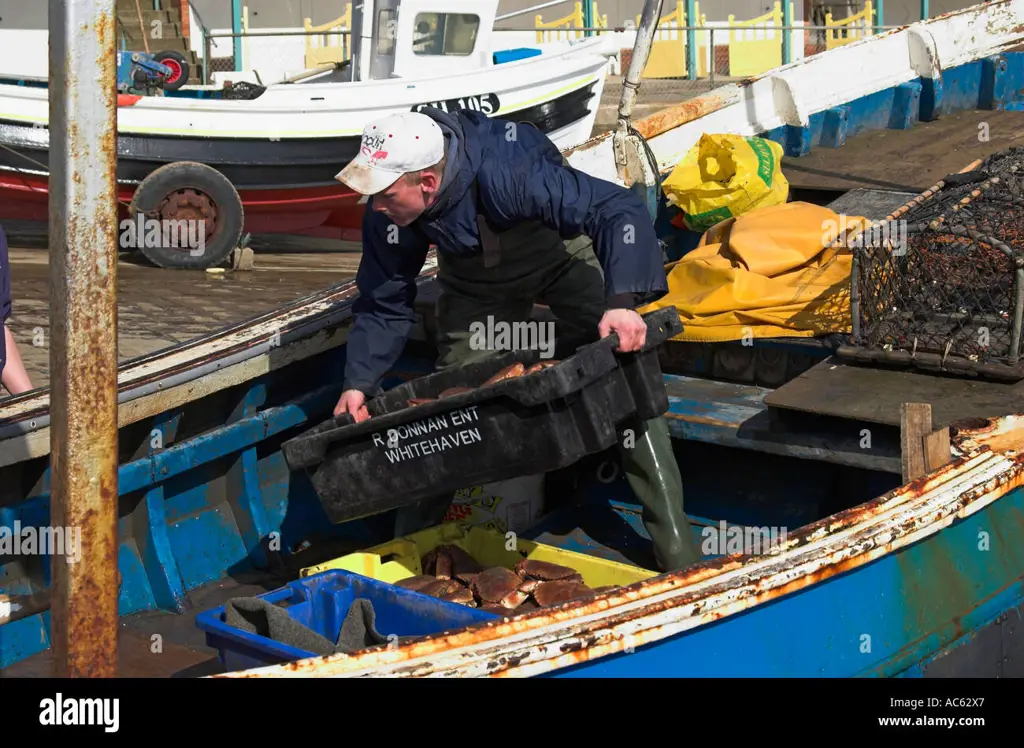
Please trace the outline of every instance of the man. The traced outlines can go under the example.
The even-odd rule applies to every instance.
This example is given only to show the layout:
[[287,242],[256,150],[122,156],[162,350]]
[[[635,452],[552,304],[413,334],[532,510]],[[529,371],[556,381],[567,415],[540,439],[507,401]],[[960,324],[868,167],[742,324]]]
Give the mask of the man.
[[0,226],[0,329],[0,382],[12,396],[34,389],[21,358],[15,341],[6,323],[10,315],[12,306],[10,270],[6,235]]
[[[547,304],[557,318],[585,343],[617,332],[621,351],[637,351],[645,342],[646,324],[633,309],[668,293],[663,259],[646,207],[626,189],[572,169],[552,142],[536,128],[468,111],[449,113],[431,108],[386,117],[365,126],[360,153],[337,178],[369,199],[363,222],[363,254],[356,280],[361,295],[353,306],[356,318],[348,339],[345,383],[334,414],[350,413],[358,422],[368,418],[366,399],[378,394],[381,380],[398,358],[415,324],[415,283],[431,243],[437,247],[439,296],[437,304],[438,369],[466,363],[494,354],[471,345],[470,323],[528,321],[535,302]],[[683,508],[682,485],[664,417],[634,425],[635,444],[621,449],[625,474],[644,509],[644,519],[661,569],[676,570],[700,560]],[[442,496],[399,510],[395,535],[401,536],[442,522],[451,497]]]

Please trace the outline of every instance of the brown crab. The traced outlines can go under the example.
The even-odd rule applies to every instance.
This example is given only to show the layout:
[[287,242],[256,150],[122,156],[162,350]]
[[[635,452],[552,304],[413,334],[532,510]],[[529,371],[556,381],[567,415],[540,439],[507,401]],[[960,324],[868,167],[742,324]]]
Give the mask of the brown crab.
[[534,364],[524,371],[524,375],[529,375],[550,367],[556,365],[558,361],[552,360],[554,361],[542,361]]
[[525,579],[531,579],[543,581],[574,581],[580,583],[584,582],[582,576],[575,570],[569,567],[542,561],[529,559],[524,559],[516,564],[514,568],[516,574]]
[[549,581],[541,584],[533,591],[532,596],[535,602],[541,607],[546,607],[559,604],[573,600],[594,596],[595,591],[583,584],[569,581]]
[[519,590],[519,586],[523,581],[520,577],[504,567],[493,567],[479,573],[473,581],[472,589],[483,605],[498,605],[507,609],[515,609],[528,599],[529,595]]
[[418,590],[420,593],[435,597],[441,598],[445,596],[456,592],[460,589],[465,589],[462,584],[455,580],[447,579],[437,579]]
[[397,581],[395,585],[402,588],[416,591],[420,591],[423,587],[438,580],[434,577],[429,575],[417,575]]
[[470,555],[457,545],[451,544],[445,544],[437,547],[426,553],[421,559],[421,565],[424,574],[438,578],[447,579],[455,578],[466,583],[472,579],[471,575],[482,571],[483,567],[474,560]]
[[498,372],[483,383],[483,386],[492,384],[509,379],[521,376],[524,374],[526,366],[521,362],[517,362]]
[[458,587],[441,596],[440,599],[451,602],[466,605],[469,607],[476,607],[477,604],[472,591],[467,587],[459,584]]
[[445,546],[440,546],[427,552],[421,559],[421,565],[424,575],[428,575],[440,579],[450,579],[451,561],[450,557]]
[[518,589],[527,594],[531,594],[536,587],[540,585],[543,581],[536,579],[525,579],[520,584]]
[[443,391],[438,395],[439,399],[444,399],[473,391],[473,388],[467,387],[452,387]]

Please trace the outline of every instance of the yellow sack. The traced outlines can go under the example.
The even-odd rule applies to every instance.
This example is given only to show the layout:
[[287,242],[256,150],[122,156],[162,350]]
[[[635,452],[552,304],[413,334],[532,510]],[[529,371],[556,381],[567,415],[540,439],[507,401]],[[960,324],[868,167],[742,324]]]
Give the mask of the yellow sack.
[[802,337],[851,331],[849,289],[851,254],[827,248],[837,236],[868,225],[863,217],[841,216],[828,209],[804,202],[794,202],[754,210],[740,217],[727,219],[704,234],[698,247],[672,265],[668,273],[668,295],[636,311],[642,314],[675,305],[685,330],[673,340],[692,342],[720,342],[772,337]]
[[663,189],[670,203],[679,207],[683,213],[683,221],[690,230],[704,232],[720,221],[739,216],[752,209],[784,204],[788,197],[788,181],[781,171],[782,145],[762,138],[723,134],[719,135],[705,134],[664,182]]

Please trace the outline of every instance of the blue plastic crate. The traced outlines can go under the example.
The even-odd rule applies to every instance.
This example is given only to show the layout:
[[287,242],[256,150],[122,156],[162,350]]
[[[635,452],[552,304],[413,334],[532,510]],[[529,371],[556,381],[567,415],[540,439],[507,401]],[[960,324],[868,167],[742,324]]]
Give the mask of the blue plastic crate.
[[[370,599],[375,612],[375,627],[384,636],[394,634],[400,637],[432,634],[498,618],[495,614],[442,600],[344,570],[330,570],[294,582],[257,597],[283,607],[293,619],[332,641],[336,640],[349,609],[356,599]],[[220,661],[228,671],[243,670],[318,656],[313,652],[305,651],[262,636],[251,634],[225,624],[225,605],[196,615],[196,626],[206,633],[206,645],[219,650]]]

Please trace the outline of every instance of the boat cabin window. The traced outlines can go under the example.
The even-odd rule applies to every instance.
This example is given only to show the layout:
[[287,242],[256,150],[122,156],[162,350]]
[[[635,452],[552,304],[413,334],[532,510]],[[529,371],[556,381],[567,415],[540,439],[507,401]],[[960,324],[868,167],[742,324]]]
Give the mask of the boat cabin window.
[[474,49],[480,24],[480,17],[473,14],[430,13],[418,13],[415,20],[413,52],[419,55],[471,55]]
[[397,26],[397,11],[394,9],[383,9],[378,12],[377,55],[390,56],[395,54],[395,41]]

